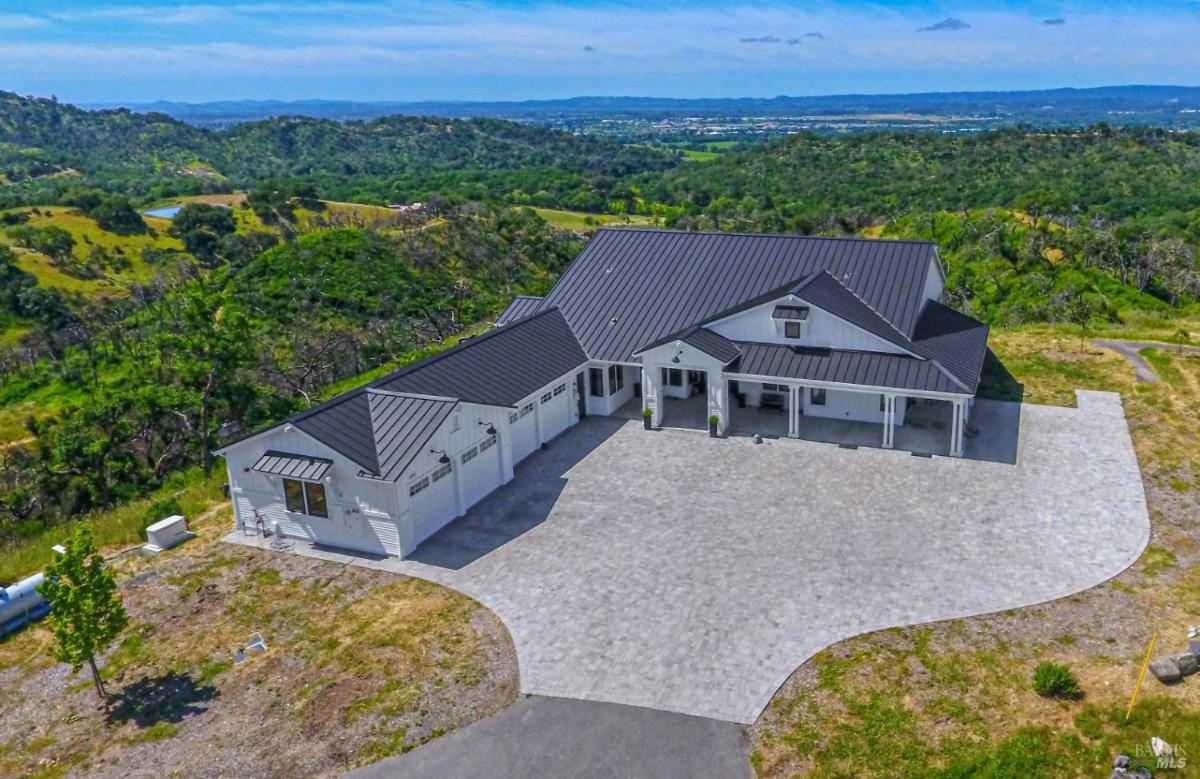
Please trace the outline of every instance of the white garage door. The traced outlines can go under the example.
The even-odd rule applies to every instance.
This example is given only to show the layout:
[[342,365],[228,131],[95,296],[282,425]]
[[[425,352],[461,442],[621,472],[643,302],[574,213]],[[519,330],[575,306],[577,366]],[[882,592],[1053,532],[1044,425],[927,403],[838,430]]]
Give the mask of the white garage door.
[[570,425],[572,396],[568,382],[565,380],[538,398],[541,405],[541,417],[544,441],[549,441],[564,430]]
[[500,471],[501,461],[500,450],[496,436],[489,436],[478,444],[461,453],[458,458],[459,476],[462,485],[464,501],[464,510],[470,507],[501,485],[501,475]]
[[510,428],[512,439],[512,453],[514,465],[518,463],[534,452],[538,448],[536,417],[536,405],[538,401],[535,399],[521,403],[517,411],[510,412]]
[[416,543],[420,543],[453,519],[456,513],[455,488],[451,464],[440,465],[437,469],[409,482],[409,491]]

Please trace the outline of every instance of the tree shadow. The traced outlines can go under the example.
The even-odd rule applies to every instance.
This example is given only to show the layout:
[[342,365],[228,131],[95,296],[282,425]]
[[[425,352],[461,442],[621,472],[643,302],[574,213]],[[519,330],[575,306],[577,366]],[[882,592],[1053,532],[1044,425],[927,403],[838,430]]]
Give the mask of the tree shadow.
[[189,673],[172,672],[155,678],[145,677],[125,687],[117,696],[117,704],[110,708],[106,717],[110,724],[132,721],[142,728],[162,722],[177,723],[188,717],[205,712],[206,708],[203,704],[213,700],[219,695],[217,689],[210,684],[197,685]]

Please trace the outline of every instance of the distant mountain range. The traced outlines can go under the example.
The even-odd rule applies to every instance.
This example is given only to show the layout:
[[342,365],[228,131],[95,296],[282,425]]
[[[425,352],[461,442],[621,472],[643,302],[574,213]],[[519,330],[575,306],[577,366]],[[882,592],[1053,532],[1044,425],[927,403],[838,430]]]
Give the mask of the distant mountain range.
[[[474,102],[438,101],[410,102],[364,102],[333,100],[242,100],[195,103],[162,101],[123,106],[138,112],[159,112],[195,125],[222,127],[275,116],[294,115],[345,121],[366,120],[396,114],[462,118],[489,117],[577,129],[590,129],[597,120],[608,119],[635,123],[689,119],[784,119],[856,124],[924,122],[1003,126],[1026,123],[1042,126],[1081,125],[1102,121],[1122,125],[1152,125],[1183,128],[1200,127],[1200,87],[1128,85],[1080,89],[1069,88],[1002,92],[947,92],[882,95],[843,95],[799,97],[687,99],[643,97],[607,97],[589,96],[549,100]],[[87,106],[93,108],[114,108],[112,104]]]

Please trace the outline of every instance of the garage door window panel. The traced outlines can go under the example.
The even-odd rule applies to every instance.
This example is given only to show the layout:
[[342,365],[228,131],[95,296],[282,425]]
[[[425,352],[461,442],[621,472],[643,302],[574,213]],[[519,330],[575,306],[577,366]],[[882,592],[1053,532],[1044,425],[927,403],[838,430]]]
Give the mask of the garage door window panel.
[[429,486],[431,480],[427,477],[424,477],[410,484],[409,491],[410,498],[418,494]]

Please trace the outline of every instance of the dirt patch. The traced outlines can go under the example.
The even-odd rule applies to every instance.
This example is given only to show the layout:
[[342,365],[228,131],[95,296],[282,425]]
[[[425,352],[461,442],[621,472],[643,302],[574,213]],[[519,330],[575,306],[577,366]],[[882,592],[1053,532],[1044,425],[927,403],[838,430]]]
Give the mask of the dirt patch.
[[[228,511],[222,510],[200,519],[200,538],[155,558],[126,554],[112,563],[120,573],[121,593],[130,616],[130,627],[104,659],[103,670],[113,696],[107,707],[100,704],[86,677],[47,658],[50,635],[42,626],[26,630],[0,644],[0,714],[7,727],[0,748],[0,776],[181,777],[242,776],[269,777],[336,776],[353,767],[405,750],[506,707],[519,690],[515,652],[505,629],[491,613],[462,595],[419,580],[295,556],[217,544],[215,540],[228,526]],[[234,656],[257,630],[266,640],[268,651],[236,665]]]

